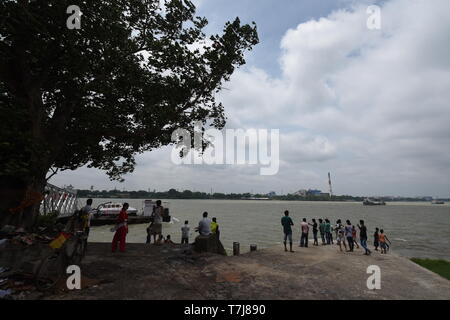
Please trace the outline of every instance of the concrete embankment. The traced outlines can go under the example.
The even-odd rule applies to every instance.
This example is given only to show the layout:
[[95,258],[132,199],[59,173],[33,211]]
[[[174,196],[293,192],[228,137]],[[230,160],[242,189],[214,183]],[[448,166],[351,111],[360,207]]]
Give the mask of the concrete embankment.
[[[294,247],[295,253],[286,252],[279,246],[237,256],[228,257],[207,253],[198,254],[189,252],[179,245],[163,245],[127,244],[127,253],[111,253],[109,243],[90,243],[88,251],[81,267],[82,276],[87,279],[85,288],[46,297],[49,299],[281,299],[285,300],[300,299],[450,299],[450,281],[419,266],[405,258],[392,254],[382,255],[376,252],[370,256],[363,256],[361,249],[351,253],[339,252],[337,246],[324,246],[304,248]],[[367,285],[368,274],[366,269],[371,265],[378,265],[381,271],[381,290],[368,290]]]

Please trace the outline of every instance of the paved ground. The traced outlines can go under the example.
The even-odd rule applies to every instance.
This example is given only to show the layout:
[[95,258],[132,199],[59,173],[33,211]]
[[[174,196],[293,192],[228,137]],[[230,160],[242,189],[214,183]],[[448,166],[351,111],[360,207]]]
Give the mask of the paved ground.
[[[83,276],[88,278],[89,287],[83,289],[55,295],[47,298],[52,299],[219,299],[450,299],[450,281],[423,268],[406,259],[393,254],[383,255],[376,253],[369,257],[363,255],[361,250],[351,253],[340,253],[336,246],[324,246],[305,248],[294,247],[295,253],[284,252],[281,246],[237,256],[227,257],[211,254],[186,254],[181,246],[160,246],[137,244],[128,245],[126,253],[111,253],[109,244],[91,242],[88,253],[81,268]],[[366,272],[369,265],[378,265],[381,270],[381,290],[369,290],[366,285],[369,276]]]

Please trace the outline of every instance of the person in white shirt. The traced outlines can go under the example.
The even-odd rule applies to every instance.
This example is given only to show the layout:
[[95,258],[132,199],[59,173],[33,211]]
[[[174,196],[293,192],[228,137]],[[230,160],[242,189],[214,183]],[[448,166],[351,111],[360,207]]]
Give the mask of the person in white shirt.
[[208,214],[209,213],[205,212],[203,214],[203,218],[204,219],[200,220],[198,227],[197,226],[196,231],[198,231],[200,235],[205,236],[207,236],[211,234],[211,230],[210,228],[211,224],[211,220],[207,218]]
[[154,218],[153,222],[150,228],[150,234],[153,235],[154,239],[154,244],[156,244],[156,236],[158,235],[162,235],[162,217],[164,210],[163,206],[161,204],[161,200],[157,200],[156,202],[156,206],[153,214]]
[[90,222],[92,215],[92,204],[93,200],[92,199],[88,199],[86,202],[86,204],[81,210],[81,214],[83,221],[83,230],[85,230],[86,234],[86,236],[89,236],[90,226]]
[[181,227],[182,234],[181,243],[182,244],[188,244],[189,242],[189,234],[190,228],[188,224],[188,220],[186,220],[183,227]]

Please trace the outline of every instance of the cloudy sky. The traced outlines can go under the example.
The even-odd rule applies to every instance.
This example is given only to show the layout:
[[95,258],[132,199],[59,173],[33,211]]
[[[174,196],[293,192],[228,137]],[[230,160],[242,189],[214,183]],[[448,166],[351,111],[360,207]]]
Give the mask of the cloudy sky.
[[[395,0],[383,1],[313,0],[197,0],[198,14],[207,17],[210,22],[207,32],[219,32],[226,21],[238,16],[246,23],[253,21],[257,23],[261,43],[246,56],[247,64],[236,72],[218,98],[225,106],[228,129],[280,129],[280,165],[277,175],[261,176],[258,165],[177,165],[171,161],[172,146],[138,156],[137,166],[135,172],[125,176],[125,183],[112,182],[99,170],[83,168],[70,172],[63,172],[53,178],[51,182],[60,186],[70,184],[78,188],[112,189],[145,190],[189,189],[198,191],[263,193],[273,191],[280,193],[292,192],[305,188],[327,189],[327,173],[331,171],[334,194],[371,195],[385,195],[450,197],[450,18],[450,0]],[[376,3],[381,7],[381,30],[372,30],[367,27],[367,6]]]

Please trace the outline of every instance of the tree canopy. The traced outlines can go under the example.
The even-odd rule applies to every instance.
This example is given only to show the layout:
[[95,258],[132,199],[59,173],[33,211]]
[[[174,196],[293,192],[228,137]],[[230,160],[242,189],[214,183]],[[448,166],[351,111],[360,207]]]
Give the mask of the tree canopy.
[[[112,179],[121,179],[122,175],[133,170],[135,164],[134,155],[171,143],[171,133],[178,128],[192,130],[197,120],[220,129],[225,125],[224,107],[214,96],[237,68],[245,63],[244,53],[259,42],[255,24],[241,24],[239,18],[226,23],[221,34],[206,36],[204,29],[208,22],[206,18],[195,16],[195,6],[188,0],[69,0],[1,0],[0,5],[0,116],[1,123],[0,146],[1,161],[0,176],[20,177],[29,185],[33,183],[41,186],[49,170],[73,170],[85,165],[105,170]],[[77,5],[81,10],[80,29],[69,29],[67,24],[69,5]]]

